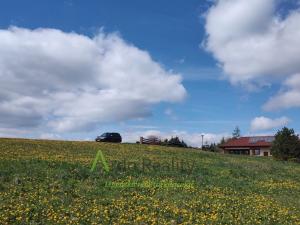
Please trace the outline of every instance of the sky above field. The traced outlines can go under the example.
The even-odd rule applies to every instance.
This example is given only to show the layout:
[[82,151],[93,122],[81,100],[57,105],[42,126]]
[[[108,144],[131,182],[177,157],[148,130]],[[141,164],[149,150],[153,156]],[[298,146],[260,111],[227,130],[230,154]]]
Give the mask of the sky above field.
[[26,1],[6,0],[0,2],[0,136],[57,139],[72,139],[87,140],[107,131],[119,131],[125,141],[137,141],[139,137],[154,134],[164,138],[177,135],[193,146],[201,146],[201,133],[207,142],[217,141],[224,136],[230,136],[235,126],[239,126],[243,135],[258,135],[273,134],[283,126],[294,128],[296,132],[300,131],[299,113],[300,101],[300,6],[299,0],[206,0],[173,0],[145,1],[137,0],[87,0],[30,0]]

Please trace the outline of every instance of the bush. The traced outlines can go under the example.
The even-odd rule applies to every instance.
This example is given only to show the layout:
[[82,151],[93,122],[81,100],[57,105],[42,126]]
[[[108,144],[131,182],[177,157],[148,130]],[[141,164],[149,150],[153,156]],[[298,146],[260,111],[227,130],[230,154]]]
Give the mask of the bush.
[[300,143],[299,138],[295,133],[293,129],[289,129],[285,127],[281,130],[276,133],[275,138],[271,148],[271,152],[273,156],[274,157],[278,159],[287,160],[296,159],[300,159]]
[[166,139],[162,142],[162,145],[174,147],[183,147],[187,148],[188,147],[186,143],[182,140],[181,142],[178,137],[172,137],[170,140]]
[[216,143],[212,143],[209,145],[204,145],[202,149],[202,150],[207,151],[214,152],[218,152],[219,150],[218,149],[218,145],[214,144]]

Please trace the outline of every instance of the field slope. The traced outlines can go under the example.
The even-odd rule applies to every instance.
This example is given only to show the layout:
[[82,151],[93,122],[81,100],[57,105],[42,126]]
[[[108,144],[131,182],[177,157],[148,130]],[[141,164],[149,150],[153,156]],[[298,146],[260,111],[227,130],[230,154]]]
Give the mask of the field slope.
[[[300,224],[300,164],[276,161],[270,158],[258,158],[243,156],[222,155],[194,150],[132,144],[111,144],[87,142],[48,141],[13,139],[0,139],[0,224],[252,224]],[[91,165],[98,150],[101,150],[111,170],[106,173],[99,162],[94,172],[90,171]]]

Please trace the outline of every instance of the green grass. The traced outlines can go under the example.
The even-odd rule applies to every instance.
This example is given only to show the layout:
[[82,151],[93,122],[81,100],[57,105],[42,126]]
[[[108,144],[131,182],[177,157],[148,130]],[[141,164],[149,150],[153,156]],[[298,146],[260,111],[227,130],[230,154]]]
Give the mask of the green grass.
[[[265,158],[219,154],[204,152],[198,150],[131,144],[116,144],[85,142],[48,141],[16,139],[0,139],[0,224],[300,224],[300,164],[289,162],[276,161],[271,158]],[[94,172],[90,172],[91,165],[98,150],[102,151],[108,163],[125,160],[140,163],[146,159],[158,163],[183,160],[184,163],[196,163],[192,172],[163,169],[143,172],[132,169],[126,170],[112,170],[108,173],[104,173],[99,163]],[[106,182],[136,182],[140,184],[147,182],[151,184],[163,183],[174,184],[191,184],[185,188],[180,187],[146,186],[116,188],[106,186]]]

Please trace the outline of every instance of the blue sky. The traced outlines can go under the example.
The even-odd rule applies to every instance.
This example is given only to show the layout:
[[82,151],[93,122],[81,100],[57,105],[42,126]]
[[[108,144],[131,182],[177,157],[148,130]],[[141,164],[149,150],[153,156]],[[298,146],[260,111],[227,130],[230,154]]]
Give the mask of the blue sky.
[[[240,40],[231,34],[247,30],[246,38],[259,35],[267,40],[273,32],[268,33],[268,27],[274,27],[275,18],[281,18],[280,22],[288,27],[286,20],[298,7],[297,1],[266,1],[265,5],[260,6],[257,0],[248,7],[241,6],[241,10],[250,8],[256,13],[255,7],[263,7],[267,10],[259,10],[257,17],[263,19],[254,22],[246,16],[240,19],[247,22],[239,24],[233,24],[228,22],[227,27],[220,26],[220,21],[217,17],[226,15],[240,16],[235,12],[228,9],[226,4],[233,6],[242,0],[222,0],[218,2],[194,0],[186,1],[179,0],[145,1],[96,0],[86,1],[79,0],[25,1],[10,0],[0,2],[0,29],[6,31],[12,26],[33,31],[38,28],[50,28],[61,31],[67,34],[71,32],[93,38],[100,32],[107,34],[115,33],[129,45],[148,53],[153,61],[158,63],[168,73],[179,74],[183,79],[181,83],[186,91],[185,97],[179,100],[171,101],[160,100],[154,104],[146,105],[147,112],[143,114],[106,122],[94,120],[96,126],[90,129],[58,131],[47,128],[44,120],[37,126],[8,126],[2,121],[2,136],[12,136],[13,130],[22,130],[18,136],[72,139],[87,139],[109,130],[122,132],[130,142],[136,136],[154,133],[163,136],[168,136],[177,134],[188,139],[191,134],[194,138],[189,142],[196,146],[201,133],[207,134],[207,141],[216,141],[222,136],[230,135],[235,126],[240,126],[243,135],[258,134],[271,134],[284,125],[300,130],[300,124],[298,120],[300,102],[289,102],[280,95],[288,93],[291,88],[296,97],[300,88],[283,85],[300,70],[292,63],[278,62],[279,67],[267,65],[271,57],[281,57],[272,55],[259,55],[260,49],[252,50],[260,46],[248,46],[239,48]],[[252,58],[256,53],[256,61],[251,68],[252,61],[248,63],[243,59],[249,59],[249,55],[241,55],[243,61],[230,56],[234,53],[242,54],[246,53],[248,47]],[[224,50],[220,48],[222,42],[217,31],[228,33]],[[57,117],[49,110],[46,115],[38,115],[37,118],[48,117],[47,121]],[[281,105],[277,106],[274,101],[264,108],[271,98],[276,98],[275,102],[285,101]],[[296,58],[290,53],[283,49],[284,57]],[[294,45],[298,40],[292,40],[284,45]],[[262,23],[266,23],[266,27],[257,29]],[[244,70],[239,70],[245,65],[250,65]],[[250,30],[247,19],[253,26]],[[242,67],[235,68],[240,62]],[[255,118],[260,118],[254,125]],[[265,41],[266,50],[269,44]],[[265,61],[265,65],[257,65]],[[280,38],[277,43],[282,43]],[[299,46],[294,46],[298,51]],[[11,120],[16,121],[18,117]]]

